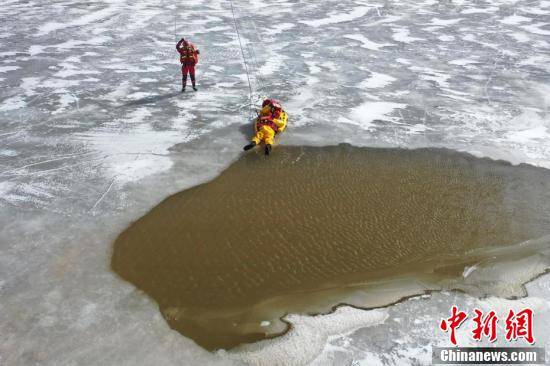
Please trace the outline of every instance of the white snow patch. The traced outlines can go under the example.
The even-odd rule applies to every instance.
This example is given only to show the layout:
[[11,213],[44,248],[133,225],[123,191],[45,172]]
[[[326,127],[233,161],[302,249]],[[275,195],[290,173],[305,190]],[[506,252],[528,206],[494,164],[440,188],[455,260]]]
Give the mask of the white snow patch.
[[345,37],[344,38],[355,40],[361,42],[361,47],[364,48],[372,50],[377,51],[381,48],[390,46],[394,46],[394,44],[388,43],[377,43],[370,40],[361,34],[347,34],[343,36]]
[[138,109],[135,109],[137,110],[131,112],[127,118],[125,120],[132,123],[139,123],[144,122],[147,117],[151,117],[153,115],[150,110],[146,107],[142,107]]
[[425,67],[413,66],[409,68],[414,71],[419,72],[419,79],[428,81],[432,81],[438,84],[442,88],[449,88],[449,84],[447,80],[451,77],[451,75],[444,73],[440,71]]
[[66,89],[66,88],[79,85],[81,81],[77,80],[69,80],[58,78],[52,78],[46,80],[42,82],[40,86],[45,88],[60,89]]
[[504,24],[512,25],[516,25],[521,23],[523,22],[527,22],[531,21],[531,18],[529,18],[521,16],[515,14],[511,16],[510,16],[498,21]]
[[112,101],[117,101],[122,98],[128,94],[131,87],[129,82],[128,81],[124,81],[116,86],[116,89],[109,93],[103,96],[105,98]]
[[443,36],[439,36],[438,39],[444,42],[448,42],[456,40],[454,36],[446,35],[441,35]]
[[233,358],[240,359],[251,365],[305,365],[311,363],[321,354],[331,336],[339,335],[351,332],[357,329],[372,326],[383,323],[389,317],[386,309],[364,311],[346,306],[338,307],[332,314],[314,316],[290,315],[283,318],[293,324],[291,330],[283,336],[269,340],[265,340],[245,346],[236,351],[227,354]]
[[259,68],[258,73],[261,75],[270,75],[274,73],[278,70],[279,70],[282,65],[284,65],[284,60],[288,59],[287,58],[286,56],[280,56],[276,58],[272,57],[271,57]]
[[2,156],[13,157],[18,155],[17,151],[10,149],[1,149],[0,152],[0,156]]
[[527,297],[515,300],[510,300],[502,298],[492,297],[478,300],[478,305],[485,311],[495,311],[495,312],[499,318],[506,319],[510,310],[517,312],[529,307],[535,314],[543,312],[548,310],[548,304],[546,300],[538,297]]
[[514,32],[516,33],[509,33],[508,35],[516,40],[517,42],[522,43],[530,41],[531,39],[524,33]]
[[351,110],[350,119],[363,129],[369,129],[375,125],[372,123],[376,120],[382,120],[393,121],[393,118],[387,116],[396,109],[405,108],[407,104],[388,102],[377,102],[367,102]]
[[282,33],[291,29],[295,27],[295,24],[289,23],[280,23],[282,24],[277,24],[275,25],[271,28],[265,31],[266,36],[267,35],[272,36]]
[[22,108],[26,106],[26,103],[21,96],[14,96],[3,101],[0,105],[0,112],[2,112],[14,110]]
[[[145,123],[137,126],[129,131],[122,131],[115,129],[100,129],[90,134],[75,134],[76,138],[93,146],[97,150],[104,153],[106,157],[104,162],[118,182],[123,183],[139,180],[149,175],[157,174],[170,168],[173,163],[168,150],[173,145],[190,139],[187,133],[187,137],[184,130],[170,130],[156,131],[149,124]],[[149,115],[147,111],[140,109],[129,116],[129,122],[135,122],[140,119],[144,119]],[[185,130],[186,126],[184,123],[181,127]]]
[[408,133],[415,134],[427,131],[428,130],[430,130],[430,128],[423,124],[418,123],[420,124],[415,124],[408,127]]
[[74,94],[67,92],[66,92],[61,95],[59,100],[60,106],[61,107],[52,113],[55,114],[59,113],[63,111],[68,107],[72,105],[74,105],[74,107],[78,108],[78,106],[79,98],[74,95]]
[[0,66],[0,73],[5,73],[10,71],[14,71],[20,69],[20,67],[18,66]]
[[308,67],[310,74],[316,74],[321,72],[323,70],[319,67],[318,67],[316,62],[310,61],[305,61],[305,62]]
[[78,26],[82,26],[97,22],[106,18],[112,15],[118,10],[113,7],[109,7],[93,12],[91,12],[71,22],[59,23],[61,22],[51,22],[41,25],[38,30],[36,36],[43,36],[55,31],[63,29],[70,27]]
[[489,6],[491,7],[483,8],[469,8],[462,11],[461,10],[461,14],[469,14],[488,13],[493,13],[499,10],[499,8],[495,6]]
[[547,141],[550,137],[549,129],[550,127],[550,121],[542,118],[535,112],[525,111],[525,112],[509,121],[508,126],[512,128],[505,136],[511,141],[524,144],[530,142],[535,142],[535,140]]
[[155,94],[153,94],[149,92],[137,92],[129,94],[126,96],[128,99],[137,100],[153,96]]
[[5,198],[13,188],[14,188],[18,185],[14,182],[7,181],[3,181],[1,182],[0,183],[0,198]]
[[302,21],[299,22],[313,27],[319,27],[327,25],[339,23],[352,21],[360,18],[366,15],[371,8],[369,7],[357,7],[350,12],[346,13],[331,13],[328,17],[316,20]]
[[[462,97],[454,94],[450,94],[440,93],[442,94],[438,94],[438,95],[452,99],[468,103],[470,103],[474,100],[471,99],[466,97]],[[445,90],[445,88],[440,88],[444,90]],[[449,89],[446,89],[447,90],[449,91]]]
[[364,352],[363,358],[359,360],[354,360],[353,366],[382,366],[386,365],[386,362],[383,362],[380,356],[374,354],[370,352],[366,352],[365,354]]
[[518,64],[524,66],[526,65],[529,66],[533,66],[542,68],[550,72],[550,57],[545,55],[534,55],[536,56],[531,56],[525,59]]
[[549,23],[534,23],[536,24],[527,25],[520,27],[524,30],[534,34],[541,35],[546,35],[546,36],[550,35],[550,31],[541,29],[540,28],[547,25]]
[[522,7],[518,9],[520,11],[524,13],[536,15],[546,15],[550,14],[550,11],[541,9],[534,6],[530,6],[528,7]]
[[89,75],[100,74],[100,72],[98,71],[73,68],[67,68],[65,69],[60,71],[54,74],[54,76],[62,78],[66,78],[77,75]]
[[397,79],[389,75],[384,74],[375,72],[372,72],[370,77],[359,84],[360,89],[361,88],[381,88],[386,86],[397,80]]
[[392,37],[394,40],[399,42],[410,43],[418,41],[424,41],[424,39],[415,37],[411,37],[409,36],[410,32],[407,28],[396,28],[398,29],[394,29],[394,35],[393,33]]
[[432,25],[443,26],[452,25],[457,23],[463,20],[462,18],[452,19],[446,19],[432,18],[431,23]]
[[392,23],[396,22],[402,19],[403,18],[402,16],[394,15],[390,15],[388,16],[387,16],[374,22],[368,24],[369,27],[374,26],[381,24]]
[[521,143],[524,143],[530,140],[539,139],[541,140],[548,139],[550,136],[548,133],[548,127],[542,126],[538,126],[515,132],[508,133],[508,138],[513,141]]
[[79,330],[83,330],[87,328],[94,323],[97,317],[97,305],[92,303],[87,304],[81,309],[79,318],[74,327]]
[[33,45],[29,47],[28,52],[30,56],[35,56],[41,53],[43,53],[46,47],[47,46],[37,45]]
[[75,48],[86,46],[98,46],[102,45],[112,39],[111,37],[105,36],[98,36],[96,37],[91,37],[84,40],[80,40],[72,39],[59,44],[52,45],[43,47],[42,49],[51,48],[55,48],[58,52],[71,50]]
[[115,175],[117,183],[127,183],[141,180],[141,179],[150,175],[158,174],[171,168],[173,164],[171,159],[163,157],[145,155],[136,160],[116,161],[111,164],[111,169]]
[[442,88],[448,88],[449,84],[447,80],[451,77],[447,74],[443,74],[435,73],[433,74],[423,74],[419,76],[420,79],[428,81],[432,81],[436,83]]

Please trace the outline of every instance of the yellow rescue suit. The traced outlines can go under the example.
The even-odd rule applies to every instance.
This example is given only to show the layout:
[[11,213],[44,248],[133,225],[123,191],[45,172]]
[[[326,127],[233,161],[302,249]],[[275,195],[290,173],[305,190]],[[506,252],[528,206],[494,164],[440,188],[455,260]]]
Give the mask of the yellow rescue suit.
[[287,113],[282,109],[272,117],[272,107],[267,104],[260,112],[260,116],[256,119],[255,126],[255,135],[252,139],[253,142],[258,145],[262,142],[267,145],[273,145],[275,135],[278,133],[283,132],[286,127],[288,119]]

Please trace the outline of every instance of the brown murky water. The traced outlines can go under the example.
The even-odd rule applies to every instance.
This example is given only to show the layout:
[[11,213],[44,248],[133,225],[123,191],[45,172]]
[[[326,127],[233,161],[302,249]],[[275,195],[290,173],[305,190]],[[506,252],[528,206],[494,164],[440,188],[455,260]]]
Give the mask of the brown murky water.
[[277,318],[289,312],[313,313],[330,310],[331,306],[343,302],[364,306],[380,306],[435,285],[439,281],[461,276],[465,266],[479,261],[484,250],[507,246],[547,234],[550,230],[550,175],[547,170],[524,165],[515,167],[511,165],[449,151],[428,149],[412,150],[359,148],[341,145],[332,147],[278,147],[269,159],[254,153],[244,155],[214,180],[169,197],[123,232],[115,242],[112,266],[117,273],[155,299],[169,324],[207,349],[228,348],[278,334],[286,328]]

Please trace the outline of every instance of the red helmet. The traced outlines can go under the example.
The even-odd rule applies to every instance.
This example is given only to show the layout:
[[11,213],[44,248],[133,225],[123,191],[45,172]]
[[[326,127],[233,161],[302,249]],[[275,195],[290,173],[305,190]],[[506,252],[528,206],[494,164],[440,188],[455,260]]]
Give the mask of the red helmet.
[[270,105],[276,108],[281,109],[282,109],[282,107],[278,101],[274,99],[265,99],[262,104],[262,107],[264,107],[268,105]]

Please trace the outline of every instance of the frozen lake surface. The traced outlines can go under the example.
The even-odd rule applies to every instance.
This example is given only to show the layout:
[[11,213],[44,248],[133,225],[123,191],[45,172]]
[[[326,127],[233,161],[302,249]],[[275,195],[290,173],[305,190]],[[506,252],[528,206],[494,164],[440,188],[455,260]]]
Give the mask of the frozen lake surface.
[[[334,314],[316,317],[288,316],[296,328],[280,339],[255,345],[246,351],[210,354],[169,328],[152,301],[113,274],[108,267],[115,236],[166,196],[212,178],[238,157],[250,130],[249,99],[256,104],[265,96],[278,97],[290,114],[290,128],[281,143],[323,145],[345,142],[367,146],[445,147],[517,163],[526,162],[550,169],[550,1],[503,1],[403,2],[325,1],[312,2],[235,0],[233,4],[252,83],[251,97],[229,1],[48,1],[6,0],[0,10],[0,299],[0,363],[10,365],[135,365],[226,364],[230,363],[281,364],[430,364],[430,346],[447,344],[448,336],[436,329],[440,318],[447,317],[453,303],[463,307],[508,308],[508,300],[473,298],[456,293],[439,293],[410,300],[385,309],[365,311],[342,307]],[[180,94],[180,76],[175,41],[184,35],[198,45],[202,55],[198,70],[199,93]],[[541,331],[550,327],[548,278],[542,277],[528,286],[529,297],[511,302],[516,306],[531,305],[535,310],[538,345],[550,350],[550,338]],[[509,279],[511,285],[531,277],[528,270]]]

